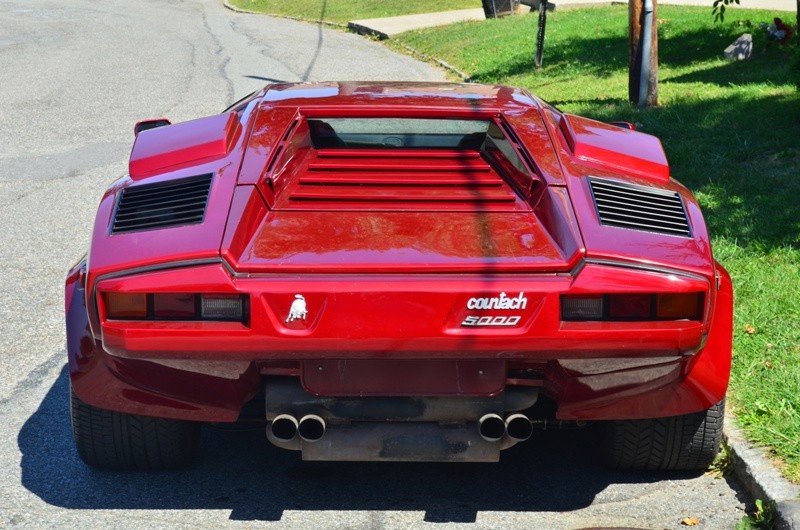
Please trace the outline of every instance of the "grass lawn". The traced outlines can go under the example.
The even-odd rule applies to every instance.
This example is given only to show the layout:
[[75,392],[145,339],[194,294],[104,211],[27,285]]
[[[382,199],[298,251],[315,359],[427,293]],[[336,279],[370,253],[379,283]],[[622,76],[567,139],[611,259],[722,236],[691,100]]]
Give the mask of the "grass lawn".
[[330,22],[345,23],[352,20],[434,12],[460,9],[481,8],[481,0],[438,0],[434,2],[427,0],[354,0],[344,1],[314,0],[229,0],[232,4],[242,9],[271,14],[291,16],[311,20],[321,20]]
[[[791,19],[793,14],[730,9],[723,24],[713,24],[709,8],[659,7],[660,107],[641,112],[627,104],[627,6],[611,6],[555,11],[548,18],[543,72],[535,73],[532,68],[537,18],[531,15],[468,23],[402,34],[398,40],[469,73],[476,82],[510,84],[525,87],[564,110],[607,121],[614,119],[637,122],[639,130],[660,136],[670,159],[673,176],[691,188],[703,205],[717,257],[732,274],[736,291],[734,365],[729,401],[750,439],[773,449],[789,479],[800,483],[800,97],[796,83],[800,63],[796,49],[783,49],[768,42],[757,24],[779,16]],[[751,61],[727,62],[721,58],[722,50],[744,31],[754,34],[755,56]]]

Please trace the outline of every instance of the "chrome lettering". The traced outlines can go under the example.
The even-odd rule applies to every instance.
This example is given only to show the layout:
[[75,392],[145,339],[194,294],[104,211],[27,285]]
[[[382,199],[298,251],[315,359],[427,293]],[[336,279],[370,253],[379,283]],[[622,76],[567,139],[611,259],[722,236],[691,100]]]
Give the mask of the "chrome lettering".
[[461,325],[465,327],[494,326],[516,326],[520,321],[522,316],[468,316],[462,321]]
[[520,292],[518,296],[510,299],[503,291],[498,297],[488,298],[479,298],[475,297],[471,298],[467,301],[467,309],[474,310],[516,310],[525,309],[527,305],[527,299],[524,295],[524,292]]

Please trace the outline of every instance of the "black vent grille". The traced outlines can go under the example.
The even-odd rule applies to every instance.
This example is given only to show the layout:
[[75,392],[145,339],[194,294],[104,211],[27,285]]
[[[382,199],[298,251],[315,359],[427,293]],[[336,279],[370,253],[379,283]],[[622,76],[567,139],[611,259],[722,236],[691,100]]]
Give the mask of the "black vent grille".
[[589,180],[597,212],[602,225],[646,231],[685,237],[691,237],[691,231],[683,202],[681,196],[676,192],[604,179],[590,178]]
[[160,183],[127,187],[123,190],[115,214],[111,233],[115,234],[136,231],[158,229],[199,223],[203,221],[213,174],[199,176]]

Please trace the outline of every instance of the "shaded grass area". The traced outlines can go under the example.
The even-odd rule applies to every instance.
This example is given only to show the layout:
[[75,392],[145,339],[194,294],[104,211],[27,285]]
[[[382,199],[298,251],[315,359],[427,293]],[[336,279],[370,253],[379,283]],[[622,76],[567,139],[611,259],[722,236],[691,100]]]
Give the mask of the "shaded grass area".
[[[642,112],[627,103],[627,6],[605,6],[555,12],[549,16],[543,70],[537,74],[532,69],[537,17],[529,16],[465,23],[402,34],[398,39],[423,53],[439,58],[470,74],[474,81],[522,86],[565,110],[603,120],[634,121],[640,130],[660,136],[670,159],[673,176],[693,190],[704,208],[717,259],[731,271],[736,292],[734,363],[730,395],[738,418],[751,440],[771,448],[783,463],[786,477],[800,483],[800,99],[797,89],[798,71],[797,48],[784,49],[767,41],[757,24],[787,14],[756,11],[729,13],[725,24],[713,24],[709,8],[659,7],[660,107]],[[744,31],[754,34],[755,56],[751,61],[729,62],[722,59],[722,50]]]
[[434,2],[427,0],[351,0],[347,1],[335,0],[230,0],[231,4],[242,9],[270,14],[298,17],[304,19],[343,23],[353,20],[435,12],[441,11],[476,8],[481,8],[480,0],[438,0]]

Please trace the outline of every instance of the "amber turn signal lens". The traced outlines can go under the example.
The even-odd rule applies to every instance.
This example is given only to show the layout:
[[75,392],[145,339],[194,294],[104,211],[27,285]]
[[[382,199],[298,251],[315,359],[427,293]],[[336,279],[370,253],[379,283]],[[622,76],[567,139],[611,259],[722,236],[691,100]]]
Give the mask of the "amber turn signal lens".
[[701,301],[701,294],[697,293],[684,293],[680,294],[659,294],[657,297],[657,317],[660,319],[699,319],[700,315]]
[[114,319],[147,319],[147,295],[143,293],[106,293],[105,296],[107,317]]

